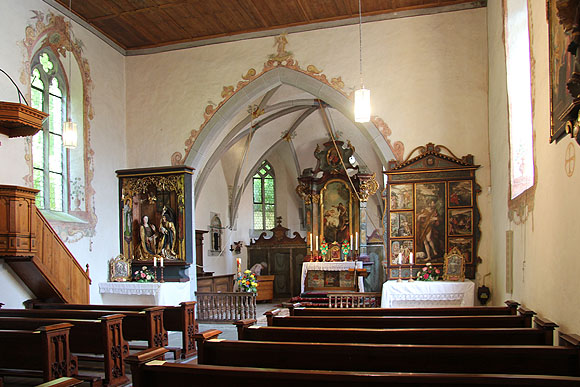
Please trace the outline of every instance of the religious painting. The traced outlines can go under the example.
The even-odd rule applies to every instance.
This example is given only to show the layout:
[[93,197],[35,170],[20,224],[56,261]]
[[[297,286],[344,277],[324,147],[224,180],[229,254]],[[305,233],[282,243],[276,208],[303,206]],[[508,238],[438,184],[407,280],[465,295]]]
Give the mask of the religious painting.
[[324,287],[340,287],[340,271],[324,271]]
[[572,102],[573,98],[567,91],[566,82],[572,77],[574,62],[574,58],[571,53],[567,50],[571,38],[570,33],[565,31],[558,17],[558,11],[555,0],[549,0],[547,8],[548,12],[549,36],[550,76],[551,121],[550,136],[550,142],[557,141],[563,137],[566,133],[566,121],[560,119],[562,114]]
[[413,224],[413,212],[390,212],[390,238],[403,237],[407,237],[412,236]]
[[451,251],[452,249],[456,249],[463,255],[465,263],[472,263],[473,242],[473,238],[469,237],[450,237],[448,240],[448,251]]
[[338,166],[340,162],[340,158],[336,149],[335,147],[329,149],[326,156],[328,165],[332,167]]
[[321,191],[321,226],[323,241],[329,244],[336,242],[340,244],[345,240],[349,240],[351,233],[351,222],[352,200],[351,191],[346,182],[339,180],[330,180]]
[[401,253],[403,260],[402,264],[409,264],[410,255],[413,251],[413,239],[408,239],[406,240],[391,240],[390,253],[391,253],[390,258],[391,264],[396,265],[400,264],[398,258]]
[[443,280],[448,281],[463,281],[465,277],[465,269],[463,256],[461,254],[458,249],[452,249],[449,253],[445,254],[444,261]]
[[306,287],[310,289],[318,288],[322,288],[324,285],[324,274],[325,272],[321,270],[311,270],[307,271]]
[[390,210],[413,210],[413,184],[393,184],[389,186],[389,196]]
[[468,207],[472,205],[472,182],[468,180],[466,181],[453,181],[449,182],[449,207]]
[[449,235],[457,235],[459,236],[464,235],[472,235],[472,217],[473,212],[471,208],[469,209],[449,209],[448,232]]
[[131,280],[131,260],[125,257],[122,254],[110,260],[109,265],[110,269],[109,276],[111,282],[123,282]]
[[346,270],[344,271],[339,271],[340,275],[340,287],[343,288],[355,288],[355,278],[354,271]]
[[328,256],[330,261],[340,261],[341,259],[341,248],[340,244],[336,243],[330,244]]
[[435,183],[422,183],[416,184],[415,225],[416,251],[416,260],[417,264],[424,264],[428,262],[435,263],[442,263],[445,250],[445,218],[446,184],[443,182]]

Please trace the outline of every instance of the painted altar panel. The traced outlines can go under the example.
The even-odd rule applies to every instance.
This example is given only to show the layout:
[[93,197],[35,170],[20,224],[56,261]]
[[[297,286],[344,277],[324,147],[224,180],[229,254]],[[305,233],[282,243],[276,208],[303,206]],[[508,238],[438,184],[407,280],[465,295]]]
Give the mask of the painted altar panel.
[[321,192],[321,205],[320,212],[322,215],[320,219],[323,239],[326,243],[331,244],[334,242],[341,244],[344,240],[348,240],[353,233],[351,229],[353,209],[353,203],[351,189],[344,180],[330,180],[325,185]]

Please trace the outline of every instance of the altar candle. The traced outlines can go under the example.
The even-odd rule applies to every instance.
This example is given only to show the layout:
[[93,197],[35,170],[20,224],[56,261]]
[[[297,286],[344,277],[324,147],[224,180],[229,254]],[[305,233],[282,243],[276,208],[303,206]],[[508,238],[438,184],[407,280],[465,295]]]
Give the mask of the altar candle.
[[154,257],[153,260],[153,266],[156,267],[157,267],[157,257]]
[[359,251],[358,250],[358,232],[355,232],[355,250]]
[[411,251],[410,256],[410,257],[409,261],[412,266],[413,262],[413,254]]
[[316,241],[316,249],[314,250],[318,251],[318,244],[319,238],[317,234],[315,241]]
[[164,259],[162,256],[160,259],[160,267],[164,267]]
[[399,253],[398,258],[398,264],[401,265],[403,261],[402,253]]
[[353,248],[353,237],[351,233],[350,238],[350,249],[352,252]]
[[313,250],[313,245],[312,241],[313,243],[312,233],[308,233],[311,235],[309,236],[310,242],[310,247],[312,253]]

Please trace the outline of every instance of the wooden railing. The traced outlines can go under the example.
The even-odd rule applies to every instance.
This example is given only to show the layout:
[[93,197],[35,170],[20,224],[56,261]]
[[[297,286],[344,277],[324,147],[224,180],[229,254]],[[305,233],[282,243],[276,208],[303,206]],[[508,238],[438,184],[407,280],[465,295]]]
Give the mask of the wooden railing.
[[380,307],[381,301],[381,293],[367,292],[369,293],[338,293],[334,294],[330,293],[328,295],[330,308],[375,308]]
[[256,319],[256,293],[237,292],[211,293],[196,292],[197,302],[197,322],[231,322],[243,319]]
[[38,191],[30,188],[11,186],[0,186],[0,255],[29,288],[38,299],[57,302],[78,303],[89,303],[89,291],[90,279],[88,273],[88,265],[86,272],[79,264],[55,231],[35,205],[35,196]]

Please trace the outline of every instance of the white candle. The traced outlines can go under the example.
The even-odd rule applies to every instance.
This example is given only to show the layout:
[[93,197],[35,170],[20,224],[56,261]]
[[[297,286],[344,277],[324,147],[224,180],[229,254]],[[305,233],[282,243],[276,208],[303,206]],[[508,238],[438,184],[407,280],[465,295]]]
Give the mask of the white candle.
[[164,259],[162,256],[160,259],[160,267],[164,267]]
[[317,234],[315,241],[316,241],[316,249],[314,250],[318,251],[318,244],[319,238]]
[[355,250],[359,251],[358,250],[358,232],[355,232]]
[[157,267],[157,257],[154,257],[153,260],[153,266],[156,267]]
[[310,242],[310,247],[312,253],[313,250],[313,242],[312,233],[308,233],[311,235],[309,236]]
[[412,266],[413,262],[413,254],[411,251],[410,256],[410,263]]
[[353,248],[353,237],[351,233],[350,238],[350,249],[352,252]]
[[399,253],[398,256],[398,264],[401,265],[403,261],[402,253]]

